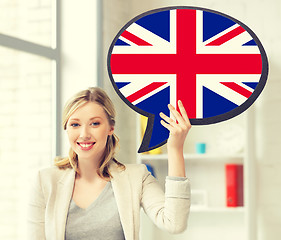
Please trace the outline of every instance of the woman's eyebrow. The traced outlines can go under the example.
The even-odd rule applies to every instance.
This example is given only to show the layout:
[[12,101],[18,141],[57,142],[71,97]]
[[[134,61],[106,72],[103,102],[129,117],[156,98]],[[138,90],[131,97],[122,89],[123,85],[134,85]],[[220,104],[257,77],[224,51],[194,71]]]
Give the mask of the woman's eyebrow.
[[93,120],[97,118],[102,119],[101,117],[97,116],[90,118],[90,120]]
[[76,118],[71,118],[68,120],[73,121],[80,121],[80,119]]
[[[80,119],[76,118],[70,118],[69,121],[80,121]],[[97,118],[102,119],[102,117],[96,116],[89,119],[91,121]]]

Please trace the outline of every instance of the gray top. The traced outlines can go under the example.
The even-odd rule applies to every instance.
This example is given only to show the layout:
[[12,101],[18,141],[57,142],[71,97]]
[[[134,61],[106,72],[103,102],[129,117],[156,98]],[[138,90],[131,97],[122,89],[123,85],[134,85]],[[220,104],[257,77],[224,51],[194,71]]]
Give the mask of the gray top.
[[[76,205],[74,201],[71,200],[66,223],[65,240],[126,240],[124,235],[114,194],[112,187],[111,182],[108,182],[103,190],[96,200],[87,208],[83,209]],[[170,180],[177,181],[183,181],[187,178],[183,177],[175,177],[167,176],[166,178]]]
[[96,200],[87,208],[83,209],[77,206],[73,200],[71,200],[67,218],[65,234],[65,240],[70,240],[125,240],[123,230],[120,219],[119,214],[112,187],[110,182],[108,182],[103,190]]

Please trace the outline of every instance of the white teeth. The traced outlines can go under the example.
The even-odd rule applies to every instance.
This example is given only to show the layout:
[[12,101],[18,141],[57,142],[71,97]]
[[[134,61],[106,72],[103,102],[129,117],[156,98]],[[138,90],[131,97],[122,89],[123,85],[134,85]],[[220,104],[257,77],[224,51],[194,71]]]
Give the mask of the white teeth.
[[93,144],[84,144],[80,143],[81,146],[85,148],[86,148],[92,145]]

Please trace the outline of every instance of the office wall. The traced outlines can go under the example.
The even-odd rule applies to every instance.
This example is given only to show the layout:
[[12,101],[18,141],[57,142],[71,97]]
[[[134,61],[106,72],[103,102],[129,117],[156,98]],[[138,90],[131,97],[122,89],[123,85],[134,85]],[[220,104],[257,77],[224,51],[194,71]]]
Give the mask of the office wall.
[[107,54],[111,43],[113,39],[122,26],[128,21],[129,21],[132,16],[131,12],[135,1],[125,1],[121,0],[115,1],[107,1],[103,1],[103,53],[104,55],[103,60],[104,80],[103,85],[105,89],[109,94],[115,105],[117,113],[116,124],[116,133],[120,139],[120,150],[118,153],[118,160],[124,163],[132,163],[136,161],[136,117],[136,113],[129,108],[119,97],[115,92],[112,86],[108,76],[107,67]]

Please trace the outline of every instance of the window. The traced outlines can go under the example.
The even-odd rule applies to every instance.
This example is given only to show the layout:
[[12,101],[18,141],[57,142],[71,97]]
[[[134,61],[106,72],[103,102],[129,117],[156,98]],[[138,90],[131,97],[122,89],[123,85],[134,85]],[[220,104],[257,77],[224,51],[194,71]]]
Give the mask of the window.
[[52,27],[55,20],[54,14],[55,12],[55,1],[51,0],[28,0],[24,1],[16,0],[11,0],[7,1],[1,1],[0,4],[1,13],[0,16],[0,33],[15,37],[35,43],[50,47],[52,44],[53,37],[55,37],[55,28]]

